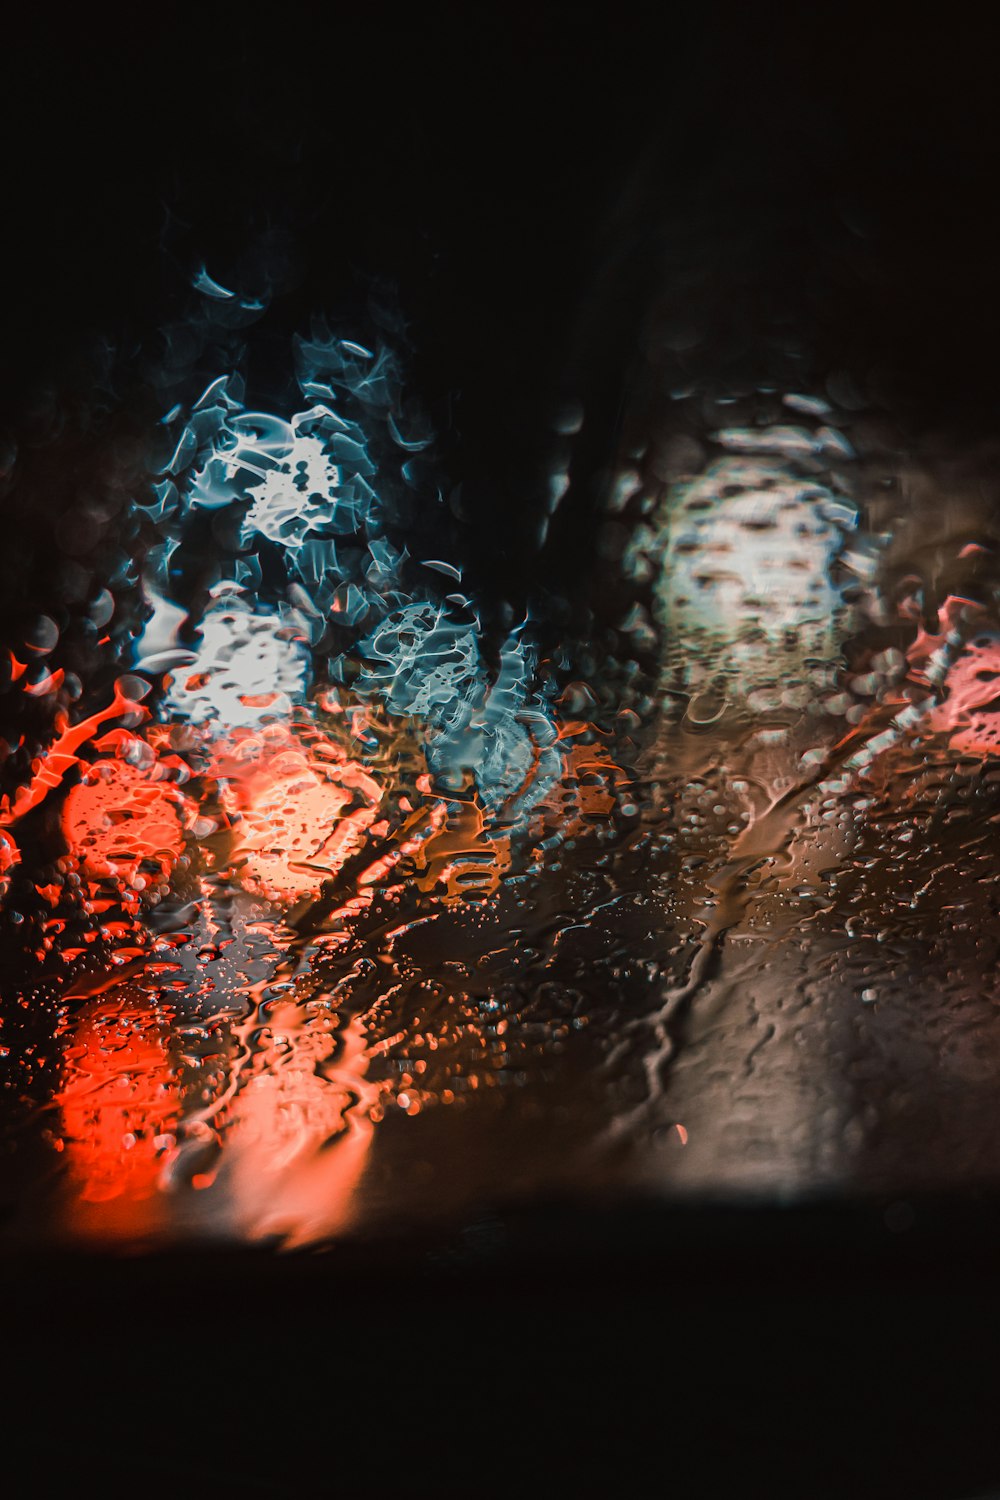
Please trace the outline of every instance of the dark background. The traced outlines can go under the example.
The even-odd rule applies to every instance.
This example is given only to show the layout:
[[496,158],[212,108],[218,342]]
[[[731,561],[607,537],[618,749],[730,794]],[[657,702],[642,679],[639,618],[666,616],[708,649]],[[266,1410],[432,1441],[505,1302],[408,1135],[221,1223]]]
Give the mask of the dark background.
[[[371,296],[394,295],[408,325],[411,385],[439,431],[442,465],[462,493],[456,539],[480,587],[500,598],[537,587],[594,588],[595,508],[642,358],[643,311],[659,297],[693,320],[689,371],[750,379],[795,344],[802,376],[844,368],[905,427],[980,442],[1000,421],[999,143],[993,34],[958,13],[876,15],[860,8],[439,7],[402,13],[384,6],[162,6],[3,18],[0,428],[23,455],[75,422],[92,442],[118,401],[141,415],[150,410],[149,372],[191,307],[188,279],[202,261],[221,281],[270,294],[273,308],[250,343],[249,371],[261,400],[285,389],[287,340],[318,309],[362,339]],[[594,1218],[557,1212],[541,1227],[459,1231],[453,1245],[357,1247],[340,1257],[55,1261],[8,1266],[5,1320],[11,1451],[38,1485],[91,1475],[134,1492],[359,1493],[374,1486],[428,1493],[916,1495],[960,1500],[1000,1482],[994,1413],[998,1246],[994,1208],[980,1200],[920,1208],[913,1249],[886,1228],[884,1205]],[[569,492],[544,555],[533,550],[559,402],[579,394],[587,414]],[[3,540],[12,577],[26,542],[16,532]]]
[[[922,423],[991,431],[999,395],[1000,303],[996,278],[998,129],[991,31],[912,11],[902,23],[858,7],[571,7],[291,5],[283,10],[163,5],[147,16],[103,6],[57,23],[43,10],[5,21],[2,155],[4,331],[1,406],[13,435],[28,430],[42,391],[77,392],[110,364],[118,394],[135,393],[193,305],[188,279],[201,263],[222,282],[270,297],[273,308],[249,340],[248,370],[255,393],[280,398],[289,381],[288,338],[319,310],[363,338],[371,295],[394,297],[410,331],[409,384],[438,429],[448,483],[462,485],[460,545],[497,592],[515,592],[580,551],[642,346],[637,331],[653,297],[665,294],[697,336],[682,362],[687,375],[738,368],[758,378],[783,340],[798,344],[803,378],[847,368],[868,395]],[[563,524],[540,565],[532,550],[552,446],[550,424],[564,397],[582,394],[587,417]]]

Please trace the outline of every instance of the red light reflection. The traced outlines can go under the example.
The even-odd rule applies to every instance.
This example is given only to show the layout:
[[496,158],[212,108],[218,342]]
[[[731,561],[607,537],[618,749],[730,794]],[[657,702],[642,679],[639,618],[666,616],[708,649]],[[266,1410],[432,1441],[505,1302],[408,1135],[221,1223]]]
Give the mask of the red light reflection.
[[178,1115],[178,1070],[171,1058],[171,1019],[167,1011],[157,1011],[123,988],[87,1003],[73,1018],[71,1035],[64,1049],[64,1080],[55,1100],[60,1110],[63,1147],[72,1183],[68,1226],[78,1232],[133,1239],[163,1226],[169,1215],[159,1190],[165,1160],[174,1146]]
[[[446,801],[436,797],[417,755],[392,741],[382,764],[363,764],[347,751],[361,727],[345,714],[341,740],[306,719],[211,737],[205,732],[149,726],[142,737],[117,729],[94,743],[98,755],[65,799],[60,826],[81,878],[80,895],[112,944],[119,975],[84,975],[65,995],[78,1004],[66,1021],[63,1078],[56,1096],[68,1174],[67,1228],[86,1235],[128,1240],[199,1224],[217,1234],[305,1243],[334,1234],[350,1223],[389,1083],[368,1081],[369,1047],[365,1015],[340,1011],[343,1002],[321,988],[309,960],[289,966],[291,931],[280,920],[290,906],[319,895],[348,867],[341,905],[331,902],[319,938],[323,953],[339,951],[354,917],[408,879],[426,902],[445,906],[493,898],[513,860],[510,823],[489,819],[470,788]],[[622,773],[583,724],[564,726],[563,774],[530,815],[528,840],[578,836],[611,811]],[[168,894],[172,877],[183,868],[197,889],[186,931],[167,941],[146,928],[145,914]],[[224,951],[233,977],[220,987],[213,968]],[[186,1041],[213,1028],[211,1046]],[[232,921],[233,891],[244,917]]]

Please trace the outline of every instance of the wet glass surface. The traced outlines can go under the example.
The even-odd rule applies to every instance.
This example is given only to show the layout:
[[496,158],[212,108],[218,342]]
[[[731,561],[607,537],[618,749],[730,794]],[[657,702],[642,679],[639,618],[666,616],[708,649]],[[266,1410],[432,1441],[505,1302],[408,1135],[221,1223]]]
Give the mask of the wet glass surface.
[[[76,1488],[91,1454],[143,1485],[303,1494],[318,1456],[326,1488],[471,1494],[637,1492],[693,1454],[699,1478],[680,1493],[865,1494],[972,1500],[1000,1475],[992,1386],[967,1374],[1000,1333],[997,941],[1000,933],[1000,481],[993,51],[933,28],[741,17],[616,15],[594,30],[558,6],[523,24],[344,13],[255,29],[248,18],[166,22],[153,50],[129,28],[96,47],[29,22],[8,84],[0,428],[0,1238],[12,1428],[41,1431],[27,1462]],[[177,102],[197,73],[197,108]]]
[[[614,525],[629,533],[620,567],[636,594],[616,642],[639,638],[657,664],[630,684],[627,655],[563,682],[513,634],[494,667],[426,585],[360,644],[378,662],[377,694],[362,673],[338,683],[307,653],[299,623],[259,604],[255,582],[224,584],[188,647],[156,621],[171,607],[147,584],[157,639],[146,622],[109,702],[88,717],[57,707],[53,740],[5,805],[7,986],[3,1014],[5,1235],[12,1243],[250,1241],[297,1245],[564,1195],[753,1195],[781,1202],[826,1191],[909,1192],[995,1183],[995,825],[1000,774],[992,769],[1000,643],[987,566],[995,546],[990,469],[892,465],[884,426],[816,395],[774,392],[731,402],[677,398],[612,486]],[[11,689],[54,697],[58,627],[45,615],[11,654]],[[267,482],[292,512],[298,496],[288,461]],[[182,507],[159,526],[182,547],[189,513]],[[257,558],[253,509],[238,559]],[[217,647],[208,629],[212,609],[230,635]],[[265,691],[285,669],[292,692]]]

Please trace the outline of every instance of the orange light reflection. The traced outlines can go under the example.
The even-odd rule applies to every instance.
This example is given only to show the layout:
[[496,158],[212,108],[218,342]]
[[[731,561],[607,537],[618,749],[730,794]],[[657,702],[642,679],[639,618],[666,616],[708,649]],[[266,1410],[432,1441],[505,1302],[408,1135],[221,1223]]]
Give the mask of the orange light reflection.
[[[218,736],[190,736],[199,774],[192,778],[167,727],[151,726],[142,742],[117,730],[97,743],[101,754],[67,797],[61,819],[67,846],[85,880],[84,894],[95,913],[123,903],[130,919],[101,930],[122,929],[116,957],[130,968],[116,976],[89,975],[79,994],[86,1002],[70,1017],[59,1105],[72,1192],[67,1224],[77,1233],[129,1239],[204,1221],[213,1232],[302,1244],[338,1233],[350,1223],[387,1085],[368,1082],[369,1053],[364,1016],[341,1017],[334,997],[311,988],[309,962],[296,980],[287,979],[288,937],[282,937],[280,914],[294,903],[313,897],[352,862],[341,905],[325,914],[322,943],[329,954],[333,918],[352,919],[371,904],[388,879],[409,878],[427,901],[442,905],[493,898],[513,860],[511,823],[488,818],[471,787],[444,802],[423,774],[405,792],[392,739],[386,764],[365,766],[309,720]],[[142,927],[142,903],[165,892],[172,873],[209,830],[220,833],[212,879],[232,880],[276,913],[230,937],[238,973],[248,933],[268,928],[266,978],[233,990],[247,1005],[243,1020],[232,1020],[210,1068],[185,1062],[181,1008],[197,1021],[199,997],[213,991],[209,976],[189,966],[189,978],[158,987],[157,972],[180,967],[160,962]],[[528,822],[528,842],[579,836],[611,812],[623,773],[583,724],[564,725],[561,778],[539,803]],[[210,933],[224,929],[212,880],[203,880],[197,922]],[[169,1009],[157,998],[174,990]]]
[[143,999],[120,989],[89,1003],[75,1015],[64,1053],[64,1080],[55,1098],[61,1114],[62,1143],[71,1181],[69,1227],[78,1233],[113,1238],[137,1238],[166,1226],[170,1212],[159,1190],[164,1163],[174,1146],[179,1110],[177,1069],[170,1057],[171,1029],[169,1013],[152,1009]]

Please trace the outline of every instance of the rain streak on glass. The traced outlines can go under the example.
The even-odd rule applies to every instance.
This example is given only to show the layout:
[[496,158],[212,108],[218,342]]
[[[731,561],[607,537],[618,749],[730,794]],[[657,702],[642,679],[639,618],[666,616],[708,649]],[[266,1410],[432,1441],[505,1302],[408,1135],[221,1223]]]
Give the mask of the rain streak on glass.
[[[103,653],[105,691],[61,665],[61,624],[42,612],[8,653],[9,701],[41,703],[36,746],[0,804],[3,944],[20,986],[3,998],[4,1174],[12,1240],[264,1239],[286,1245],[558,1192],[791,1193],[861,1185],[896,1189],[997,1176],[992,1083],[998,1051],[994,832],[1000,816],[1000,638],[988,475],[974,461],[907,460],[857,401],[842,409],[832,391],[674,396],[617,466],[606,505],[628,603],[600,660],[528,615],[488,621],[419,516],[441,504],[428,426],[405,394],[397,358],[317,327],[293,349],[301,409],[279,413],[250,408],[237,370],[167,412],[143,494],[125,509],[135,553],[80,586],[77,613]],[[222,307],[235,295],[204,274],[197,289]],[[561,459],[553,474],[551,515],[571,483]],[[575,409],[556,424],[565,443],[586,423]]]

